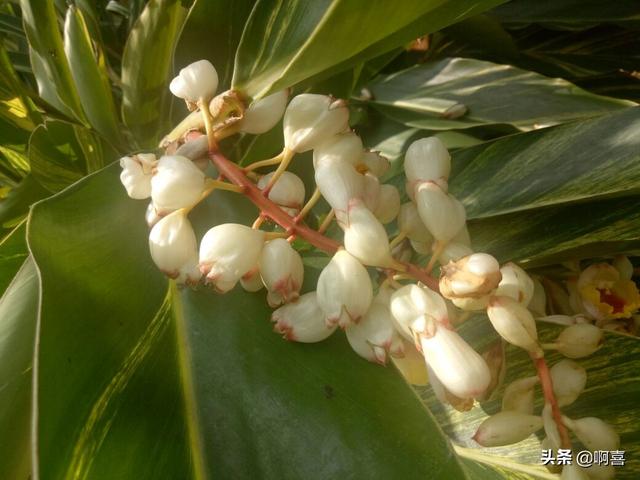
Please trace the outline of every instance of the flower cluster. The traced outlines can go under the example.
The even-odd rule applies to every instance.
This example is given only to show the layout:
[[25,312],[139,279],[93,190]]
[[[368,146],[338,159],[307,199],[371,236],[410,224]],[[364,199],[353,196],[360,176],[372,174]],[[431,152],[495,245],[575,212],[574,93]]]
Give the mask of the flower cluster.
[[[587,448],[613,450],[618,444],[617,434],[596,418],[571,419],[561,414],[560,408],[573,402],[586,386],[586,370],[571,360],[562,360],[548,370],[543,354],[551,348],[574,360],[591,354],[599,348],[603,338],[601,327],[605,322],[628,317],[640,306],[639,292],[631,280],[630,265],[620,258],[614,265],[596,263],[580,273],[571,287],[569,302],[582,321],[566,314],[547,316],[547,297],[544,286],[513,262],[501,265],[492,255],[473,251],[466,225],[465,206],[448,190],[452,157],[436,136],[413,141],[403,156],[407,202],[402,204],[399,189],[382,181],[390,162],[380,154],[366,149],[360,137],[349,128],[349,110],[345,101],[306,92],[288,100],[288,91],[279,92],[245,106],[237,92],[226,92],[214,97],[219,80],[214,67],[204,59],[183,69],[171,83],[171,92],[185,100],[192,113],[163,140],[164,155],[139,154],[121,159],[123,185],[132,199],[151,199],[147,213],[151,257],[161,271],[178,282],[192,286],[202,283],[223,294],[239,284],[250,293],[265,289],[275,331],[289,341],[320,342],[341,328],[354,351],[366,360],[384,365],[391,359],[412,379],[425,379],[425,371],[438,397],[447,402],[469,402],[484,398],[500,384],[486,358],[474,350],[455,329],[474,312],[484,312],[501,339],[530,353],[539,375],[517,380],[506,387],[501,412],[484,421],[473,438],[481,445],[494,446],[517,442],[544,427],[550,448],[567,448],[568,427]],[[253,226],[231,223],[212,226],[198,242],[188,217],[190,210],[217,188],[245,194],[261,210]],[[281,154],[241,169],[221,155],[217,141],[235,133],[262,134],[282,120],[284,141]],[[332,255],[319,275],[315,291],[301,293],[305,272],[302,258],[291,242],[298,236]],[[313,151],[314,191],[308,197],[303,180],[286,169],[297,153]],[[552,343],[539,342],[536,317],[567,326]],[[319,230],[311,230],[303,220],[321,197],[331,208]],[[533,415],[534,388],[540,383],[546,403],[541,415]],[[322,234],[334,218],[343,235],[341,244]],[[432,256],[426,267],[408,263],[413,251]],[[205,173],[209,159],[220,175],[216,180]],[[398,233],[393,239],[388,237],[386,224],[396,225]],[[260,229],[265,221],[275,224],[273,232]],[[272,166],[275,170],[259,175],[255,171]],[[430,275],[437,264],[440,272],[439,280]],[[373,270],[382,283],[372,281]]]

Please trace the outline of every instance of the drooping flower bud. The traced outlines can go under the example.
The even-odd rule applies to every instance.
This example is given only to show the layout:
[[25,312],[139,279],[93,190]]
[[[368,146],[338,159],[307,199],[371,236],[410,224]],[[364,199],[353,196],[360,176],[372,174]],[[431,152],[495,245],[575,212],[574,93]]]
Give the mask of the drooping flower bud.
[[347,218],[347,222],[344,228],[344,245],[346,250],[358,260],[365,265],[387,268],[393,266],[395,263],[391,256],[387,234],[383,226],[369,209],[368,209],[360,199],[352,199],[349,204]]
[[585,357],[595,352],[601,344],[603,339],[603,334],[601,329],[591,324],[583,323],[579,323],[568,327],[562,331],[555,341],[555,347],[559,352],[565,356],[573,359]]
[[240,278],[240,283],[243,289],[248,292],[256,292],[264,288],[264,284],[261,277],[259,268],[256,266]]
[[149,244],[151,256],[154,262],[162,272],[169,277],[175,279],[180,283],[197,284],[201,276],[198,266],[197,240],[192,227],[184,212],[180,210],[172,213],[159,220],[152,229],[149,236]]
[[368,361],[384,365],[388,362],[389,355],[396,357],[400,357],[404,356],[404,345],[401,338],[395,329],[391,319],[391,315],[388,308],[378,303],[373,303],[368,310],[359,323],[351,325],[345,330],[348,342],[357,354]]
[[493,256],[485,253],[474,253],[455,262],[451,262],[441,267],[441,276],[439,284],[441,294],[446,298],[452,299],[461,298],[478,298],[487,294],[494,290],[500,281],[501,277],[499,264]]
[[550,370],[553,387],[554,392],[556,396],[559,407],[568,405],[574,402],[582,392],[585,387],[587,379],[587,374],[585,369],[577,363],[567,359],[563,359],[554,365]]
[[430,381],[425,360],[421,353],[418,352],[414,344],[402,339],[404,351],[404,357],[392,357],[392,362],[400,372],[407,382],[412,385],[421,386],[429,385]]
[[546,306],[547,302],[546,293],[544,288],[542,284],[538,279],[534,278],[533,280],[534,284],[534,289],[532,298],[528,305],[528,309],[533,313],[539,316],[546,316]]
[[319,305],[316,292],[310,292],[301,296],[294,302],[285,304],[273,312],[271,319],[274,324],[274,330],[284,336],[287,340],[305,343],[312,343],[319,342],[329,337],[336,330],[337,325],[328,326],[325,321],[325,316],[324,312]]
[[364,177],[356,171],[352,165],[344,162],[320,161],[315,170],[315,180],[318,188],[325,199],[334,210],[339,223],[345,223],[349,202],[353,198],[362,198],[364,187]]
[[347,130],[348,126],[349,111],[344,100],[335,100],[329,96],[314,94],[300,94],[293,98],[285,110],[283,124],[284,130],[285,148],[294,152],[301,153],[315,148],[331,136]]
[[550,403],[545,402],[544,406],[542,410],[542,415],[543,425],[546,436],[547,443],[550,445],[553,450],[557,450],[562,443],[559,430],[553,414],[553,409]]
[[286,107],[288,98],[288,90],[282,90],[251,103],[245,111],[239,127],[241,132],[257,135],[265,133],[272,129],[279,121],[282,117]]
[[206,275],[207,283],[212,285],[217,291],[224,293],[232,289],[240,279],[243,276],[257,265],[264,242],[264,232],[239,224],[228,223],[213,227],[203,237],[200,246],[199,258],[201,272]]
[[405,233],[410,240],[431,244],[433,237],[422,221],[419,215],[418,210],[414,203],[409,202],[401,205],[397,220],[399,229],[400,231]]
[[637,287],[633,281],[621,277],[619,270],[606,263],[597,263],[586,268],[579,276],[576,287],[584,308],[589,315],[600,321],[628,317],[640,307],[640,294]]
[[265,244],[260,255],[259,266],[261,277],[268,291],[267,299],[268,303],[272,308],[282,304],[290,302],[298,298],[300,289],[302,285],[304,273],[304,268],[301,256],[285,239],[280,238],[269,241]]
[[151,197],[151,186],[152,170],[153,166],[156,162],[156,157],[152,154],[139,154],[131,156],[125,156],[120,159],[120,164],[122,171],[120,175],[120,179],[127,192],[128,196],[134,199],[145,199]]
[[563,422],[576,436],[586,448],[593,451],[597,450],[612,451],[618,450],[620,446],[620,440],[619,436],[611,426],[599,418],[593,417],[586,417],[578,419],[573,419],[563,416]]
[[433,181],[441,179],[448,180],[451,168],[450,157],[449,153],[443,143],[436,137],[427,137],[413,142],[406,151],[404,163],[404,168],[407,180],[410,182],[418,182]]
[[613,263],[613,267],[619,272],[621,280],[631,280],[633,273],[634,268],[632,263],[626,255],[619,255],[614,258]]
[[360,162],[363,155],[363,146],[362,141],[358,135],[351,131],[345,131],[328,137],[316,146],[313,153],[313,163],[316,168],[319,162],[328,161],[338,161],[348,163],[355,167]]
[[320,274],[317,285],[317,296],[319,305],[325,313],[325,318],[329,326],[337,324],[344,328],[354,323],[358,323],[362,317],[367,311],[372,302],[373,292],[371,281],[366,269],[359,261],[345,250],[339,250]]
[[529,311],[519,303],[510,297],[499,297],[495,296],[490,299],[489,306],[487,310],[487,314],[491,322],[498,334],[508,342],[526,350],[531,353],[537,356],[542,356],[542,351],[537,341],[537,332],[535,320]]
[[420,335],[420,344],[427,363],[444,386],[452,393],[461,399],[474,398],[483,394],[486,390],[491,380],[491,373],[485,360],[454,331],[437,324],[433,336]]
[[464,207],[455,197],[445,192],[436,184],[432,182],[424,182],[417,185],[415,199],[419,214],[424,224],[433,236],[441,242],[447,242],[451,239],[461,230],[465,223],[466,219],[466,215]]
[[[303,181],[296,175],[288,171],[284,171],[271,188],[269,192],[268,198],[278,205],[289,208],[299,210],[304,203],[305,195],[305,187]],[[264,190],[270,182],[274,172],[272,172],[260,178],[257,185],[260,190]]]
[[476,442],[485,447],[493,447],[513,444],[523,440],[543,427],[542,417],[511,411],[503,411],[489,417],[480,425],[473,438]]
[[366,170],[378,177],[382,177],[388,170],[390,166],[389,160],[378,152],[371,151],[365,150],[362,155],[358,167],[360,170],[360,165],[366,167]]
[[502,278],[494,295],[511,297],[512,298],[527,308],[533,296],[534,290],[534,282],[524,270],[512,262],[508,262],[500,270]]
[[534,408],[534,389],[539,381],[537,375],[516,380],[509,384],[505,389],[502,400],[502,411],[511,411],[518,412],[523,414],[532,415]]
[[448,311],[444,299],[437,293],[427,288],[412,284],[408,284],[397,290],[392,294],[391,299],[390,308],[395,325],[398,330],[407,340],[414,340],[414,335],[411,329],[415,321],[420,318],[429,317],[437,322],[445,325],[449,323]]
[[375,215],[382,224],[386,224],[392,222],[397,216],[399,212],[401,202],[400,195],[396,187],[388,184],[384,184],[380,186],[378,202],[374,212]]
[[[446,244],[445,248],[439,253],[438,260],[441,265],[445,265],[451,262],[455,262],[461,259],[474,253],[472,249],[468,246],[464,244],[455,242],[451,242]],[[432,245],[432,251],[435,246],[436,245]]]
[[160,158],[157,167],[157,171],[151,179],[151,197],[154,205],[159,214],[165,213],[182,208],[190,207],[199,200],[205,187],[205,174],[194,165],[192,161],[185,157],[177,156],[165,156]]
[[181,69],[178,75],[170,83],[169,88],[172,94],[191,103],[196,103],[199,99],[209,100],[215,95],[218,85],[218,75],[214,66],[207,60],[199,60]]
[[145,213],[145,219],[147,223],[147,225],[151,228],[162,218],[156,211],[155,207],[154,207],[152,202],[150,202]]

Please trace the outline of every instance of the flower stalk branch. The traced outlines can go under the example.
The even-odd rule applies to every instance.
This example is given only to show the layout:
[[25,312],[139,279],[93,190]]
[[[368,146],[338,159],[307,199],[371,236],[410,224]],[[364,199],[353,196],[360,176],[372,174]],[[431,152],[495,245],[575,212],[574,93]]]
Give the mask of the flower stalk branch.
[[553,390],[553,386],[550,371],[544,357],[537,358],[533,355],[531,355],[533,361],[536,368],[545,401],[551,407],[553,419],[557,426],[561,442],[560,448],[567,449],[571,449],[571,441],[567,429],[562,420],[562,414]]

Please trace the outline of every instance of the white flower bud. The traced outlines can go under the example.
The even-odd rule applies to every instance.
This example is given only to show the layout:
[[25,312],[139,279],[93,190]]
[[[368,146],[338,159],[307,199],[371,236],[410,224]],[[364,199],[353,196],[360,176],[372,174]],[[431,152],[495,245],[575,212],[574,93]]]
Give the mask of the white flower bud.
[[542,416],[543,424],[547,442],[553,450],[557,450],[562,443],[558,426],[553,415],[553,409],[549,403],[545,403],[542,412]]
[[614,258],[613,263],[614,268],[620,273],[620,278],[624,280],[631,280],[633,274],[634,268],[628,257],[624,255],[619,255]]
[[560,315],[550,315],[548,316],[543,316],[538,318],[539,320],[544,322],[551,323],[559,325],[568,326],[576,324],[578,316]]
[[537,375],[516,380],[508,385],[505,389],[502,400],[502,411],[512,411],[530,415],[534,412],[534,389],[539,381]]
[[300,94],[293,98],[285,110],[283,125],[284,129],[285,149],[301,153],[315,148],[331,136],[344,131],[348,128],[349,111],[344,100],[335,100],[328,96],[315,94]]
[[579,323],[568,327],[562,331],[555,341],[556,349],[565,356],[573,359],[585,357],[595,352],[601,344],[603,339],[603,334],[601,329],[591,324],[583,323]]
[[537,333],[535,320],[529,311],[519,303],[510,297],[497,297],[495,296],[491,298],[487,311],[487,315],[498,334],[508,342],[526,350],[538,356],[542,356],[542,351],[537,341]]
[[452,393],[462,399],[478,397],[485,392],[491,380],[491,373],[485,360],[454,331],[443,326],[437,325],[433,336],[421,335],[420,340],[421,347],[427,363],[444,386]]
[[327,266],[322,271],[318,279],[317,288],[318,303],[325,313],[325,317],[328,325],[339,324],[343,329],[353,323],[358,323],[363,315],[367,312],[372,302],[373,292],[371,281],[368,272],[360,262],[345,250],[339,250],[333,257]]
[[157,167],[157,171],[151,179],[151,195],[154,206],[160,215],[178,209],[192,206],[199,200],[205,187],[205,174],[194,165],[192,161],[185,157],[177,156],[165,156],[160,158]]
[[360,162],[364,153],[362,141],[358,135],[351,131],[345,131],[329,137],[324,140],[315,147],[313,154],[313,161],[314,167],[317,167],[318,163],[324,161],[338,161],[348,163],[356,167]]
[[260,255],[259,266],[261,277],[268,291],[267,302],[272,308],[282,304],[290,302],[298,298],[300,289],[302,285],[304,273],[304,268],[301,256],[285,239],[279,238],[270,241],[265,244]]
[[[268,198],[278,205],[294,209],[300,209],[304,202],[305,196],[305,187],[303,181],[296,175],[288,171],[284,171],[271,188]],[[274,172],[272,172],[261,177],[257,184],[259,190],[264,190],[270,182]]]
[[363,184],[364,186],[362,199],[367,207],[370,211],[374,212],[378,205],[380,198],[380,190],[381,186],[377,177],[370,173],[363,174]]
[[397,216],[399,212],[401,203],[400,194],[394,185],[384,184],[380,186],[378,202],[377,206],[373,212],[382,224],[387,224],[393,221]]
[[371,151],[365,150],[362,155],[361,160],[360,158],[361,165],[364,165],[368,171],[378,177],[382,177],[388,170],[390,166],[389,160],[378,152]]
[[410,240],[426,243],[432,243],[433,237],[422,221],[419,215],[418,210],[414,203],[409,202],[401,205],[397,222],[400,231],[405,233]]
[[[468,246],[464,244],[455,242],[451,242],[446,244],[445,248],[441,251],[439,257],[438,255],[438,260],[441,265],[445,265],[450,262],[454,262],[474,253],[472,249]],[[436,246],[433,244],[432,249]]]
[[436,137],[429,137],[414,141],[407,150],[405,155],[404,166],[406,177],[409,182],[415,182],[434,181],[440,179],[448,180],[451,168],[450,155],[443,143]]
[[257,265],[264,242],[264,232],[239,224],[228,223],[213,227],[203,237],[200,246],[199,258],[201,272],[206,275],[207,283],[211,284],[217,291],[224,293],[232,289],[243,276]]
[[198,266],[197,240],[191,224],[183,211],[176,211],[159,220],[152,229],[149,236],[149,246],[152,259],[159,269],[169,277],[176,279],[179,283],[196,284],[201,276]]
[[[208,139],[206,135],[200,135],[199,137],[185,142],[180,147],[176,149],[174,155],[183,156],[188,158],[195,162],[207,156],[209,148],[208,147]],[[208,164],[208,158],[206,158],[205,169]],[[199,167],[202,171],[203,169],[199,164]]]
[[337,325],[328,326],[325,321],[325,315],[318,302],[316,292],[310,292],[301,296],[294,302],[285,304],[273,312],[271,319],[274,324],[274,330],[284,336],[287,340],[305,343],[312,343],[319,342],[329,337],[336,330]]
[[127,192],[128,196],[134,199],[145,199],[151,197],[151,187],[152,169],[156,159],[155,155],[151,154],[138,154],[131,156],[125,156],[120,159],[120,164],[122,171],[120,175],[120,179]]
[[597,450],[612,451],[618,450],[620,446],[620,440],[619,436],[611,426],[599,418],[593,417],[586,417],[578,419],[573,419],[563,416],[563,422],[576,436],[587,449],[593,451]]
[[402,339],[404,347],[404,357],[392,357],[392,362],[409,384],[419,386],[426,386],[431,382],[428,374],[425,360],[421,353],[419,353],[414,344]]
[[239,127],[241,132],[257,135],[267,132],[273,128],[279,121],[282,117],[286,107],[288,98],[288,90],[283,90],[253,102],[249,106],[245,111]]
[[341,223],[345,221],[349,202],[352,198],[362,198],[364,189],[364,177],[350,164],[343,162],[322,161],[318,163],[315,173],[315,180],[318,188],[327,202],[335,211],[338,222]]
[[157,213],[155,207],[154,207],[152,202],[150,202],[145,213],[145,219],[147,223],[147,224],[150,228],[154,226],[162,217]]
[[543,422],[541,417],[512,411],[503,411],[489,417],[480,425],[473,438],[476,442],[485,447],[493,447],[507,445],[519,442],[523,440],[543,427]]
[[403,336],[409,340],[413,340],[413,335],[411,327],[417,319],[424,317],[429,317],[438,322],[444,324],[448,324],[449,320],[447,307],[443,298],[437,293],[425,287],[421,287],[414,284],[409,284],[397,290],[392,294],[391,299],[390,308],[395,325],[398,330]]
[[373,303],[367,312],[359,323],[350,325],[345,331],[349,343],[354,351],[360,356],[368,361],[385,365],[388,360],[388,356],[402,357],[404,354],[404,345],[401,338],[395,329],[391,319],[391,315],[388,308],[378,303]]
[[352,199],[350,202],[347,217],[347,224],[345,225],[344,244],[346,250],[358,260],[365,265],[381,267],[391,267],[395,263],[391,256],[387,234],[383,226],[369,209],[368,209],[360,199]]
[[458,308],[465,311],[472,312],[486,310],[487,306],[489,305],[490,295],[486,295],[476,298],[471,297],[463,298],[451,298],[450,301]]
[[577,363],[567,359],[563,359],[554,365],[550,370],[553,388],[559,406],[565,406],[574,402],[582,392],[585,387],[587,379],[587,373],[585,369]]
[[451,262],[441,267],[441,276],[439,284],[441,294],[446,298],[452,299],[459,298],[478,298],[485,295],[494,290],[500,281],[501,277],[499,264],[493,256],[485,253],[474,253],[455,262]]
[[500,270],[502,278],[494,295],[507,296],[512,298],[527,308],[534,294],[534,282],[524,270],[512,262],[504,264]]
[[534,289],[532,298],[528,306],[529,310],[535,314],[539,316],[545,316],[546,312],[546,293],[544,288],[542,284],[539,280],[534,278],[533,280],[534,284]]
[[218,86],[218,75],[216,70],[212,64],[207,60],[199,60],[181,69],[178,75],[171,82],[169,88],[172,94],[189,102],[194,103],[201,99],[208,100],[212,98],[215,94]]
[[436,184],[432,182],[424,182],[417,185],[415,198],[420,217],[427,228],[434,237],[441,242],[448,242],[461,230],[465,223],[466,219],[466,215],[464,207],[455,197],[445,192]]
[[264,284],[261,277],[259,268],[256,266],[240,278],[240,283],[243,289],[248,292],[256,292],[264,288]]

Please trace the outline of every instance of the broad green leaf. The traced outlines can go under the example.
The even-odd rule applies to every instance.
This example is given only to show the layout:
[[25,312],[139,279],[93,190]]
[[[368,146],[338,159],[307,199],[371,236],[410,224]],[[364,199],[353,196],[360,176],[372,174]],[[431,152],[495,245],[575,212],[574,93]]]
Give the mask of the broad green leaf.
[[[640,431],[637,420],[640,410],[636,400],[640,394],[640,377],[637,370],[637,364],[640,359],[640,340],[636,337],[605,331],[603,347],[588,357],[575,360],[587,370],[586,389],[573,404],[562,408],[563,412],[571,418],[594,416],[602,419],[612,425],[621,438],[621,449],[626,451],[627,464],[623,467],[616,468],[616,479],[636,479],[640,472],[640,464],[635,460],[640,453]],[[507,346],[507,369],[503,386],[498,390],[494,399],[482,402],[467,412],[459,412],[450,407],[439,404],[429,387],[422,389],[422,395],[456,446],[456,450],[461,457],[503,469],[502,477],[477,475],[470,478],[534,478],[558,478],[551,475],[540,465],[542,432],[516,444],[501,447],[481,448],[471,439],[480,423],[489,415],[499,411],[504,387],[517,378],[535,375],[535,369],[527,353],[515,347]],[[459,331],[469,342],[479,348],[499,339],[485,315],[477,315],[463,323]],[[550,341],[557,336],[562,327],[538,322],[539,334],[543,342]],[[543,402],[541,391],[537,386],[534,412],[539,415]],[[564,357],[552,352],[545,356],[550,367]],[[584,449],[573,436],[573,453]]]
[[[13,479],[24,479],[31,478],[31,421],[32,364],[38,308],[38,280],[36,268],[32,259],[23,260],[22,265],[9,286],[0,297],[0,383],[2,390],[0,397],[0,478]],[[0,244],[0,252],[4,253],[6,245]]]
[[63,46],[62,37],[59,29],[53,0],[21,0],[20,4],[26,34],[29,42],[32,65],[37,82],[40,96],[58,110],[82,122],[86,120],[76,88],[68,65]]
[[26,223],[24,220],[10,232],[7,236],[0,240],[0,296],[2,296],[18,271],[27,258],[28,254],[26,239]]
[[103,165],[114,160],[116,156],[112,149],[102,143],[98,137],[85,128],[64,122],[52,120],[38,126],[34,131],[30,139],[28,153],[33,176],[40,184],[52,192],[58,191],[80,179],[87,173],[97,170]]
[[[435,62],[415,66],[403,71],[380,77],[368,86],[373,94],[372,104],[393,119],[411,127],[427,129],[459,129],[482,125],[501,124],[510,124],[522,130],[528,130],[619,110],[636,104],[630,102],[591,94],[562,79],[553,79],[507,65],[501,65],[474,59],[460,58],[448,58]],[[467,108],[467,113],[459,118],[449,118],[450,113],[457,104]]]
[[469,219],[476,219],[545,207],[549,207],[638,193],[640,186],[640,109],[635,107],[591,119],[514,135],[461,150],[454,155],[454,168],[451,179],[451,191],[465,203]]
[[[360,0],[324,0],[320,1],[258,0],[243,33],[236,57],[232,85],[252,97],[261,97],[271,92],[292,86],[324,71],[337,72],[396,48],[416,36],[448,25],[479,5],[481,10],[496,5],[500,1],[482,2],[447,2],[448,11],[444,10],[445,0],[408,1],[398,4],[381,0],[368,1]],[[423,29],[416,35],[411,27],[419,25]],[[436,11],[433,24],[427,15]]]
[[231,2],[223,0],[196,0],[190,9],[177,43],[174,57],[176,70],[200,59],[208,59],[215,67],[219,76],[219,91],[229,88],[233,71],[234,55],[246,21],[256,0],[238,0]]
[[110,86],[104,57],[100,50],[95,51],[84,17],[80,9],[70,5],[67,11],[64,29],[64,47],[72,76],[78,89],[78,93],[88,120],[94,129],[115,146],[120,145],[121,137],[116,110]]
[[530,267],[558,263],[569,260],[628,253],[640,254],[640,197],[633,196],[557,207],[543,208],[471,221],[469,226],[474,248],[478,251],[488,251],[502,262],[515,261]]
[[122,113],[124,122],[130,129],[137,144],[142,148],[153,148],[168,129],[170,119],[170,95],[168,87],[172,70],[172,55],[185,17],[186,11],[180,0],[151,0],[146,6],[131,31],[125,47],[122,62]]
[[[222,297],[202,288],[180,290],[168,285],[149,260],[144,212],[147,203],[128,200],[118,180],[118,168],[115,164],[34,207],[29,228],[29,243],[43,279],[37,381],[39,472],[42,479],[77,478],[334,478],[345,475],[366,478],[463,478],[459,465],[438,427],[410,389],[394,371],[365,362],[352,353],[341,334],[315,346],[285,342],[271,331],[264,292],[248,294],[239,289]],[[249,221],[256,213],[251,205],[227,193],[217,193],[191,215],[199,235],[213,224],[228,221]]]

